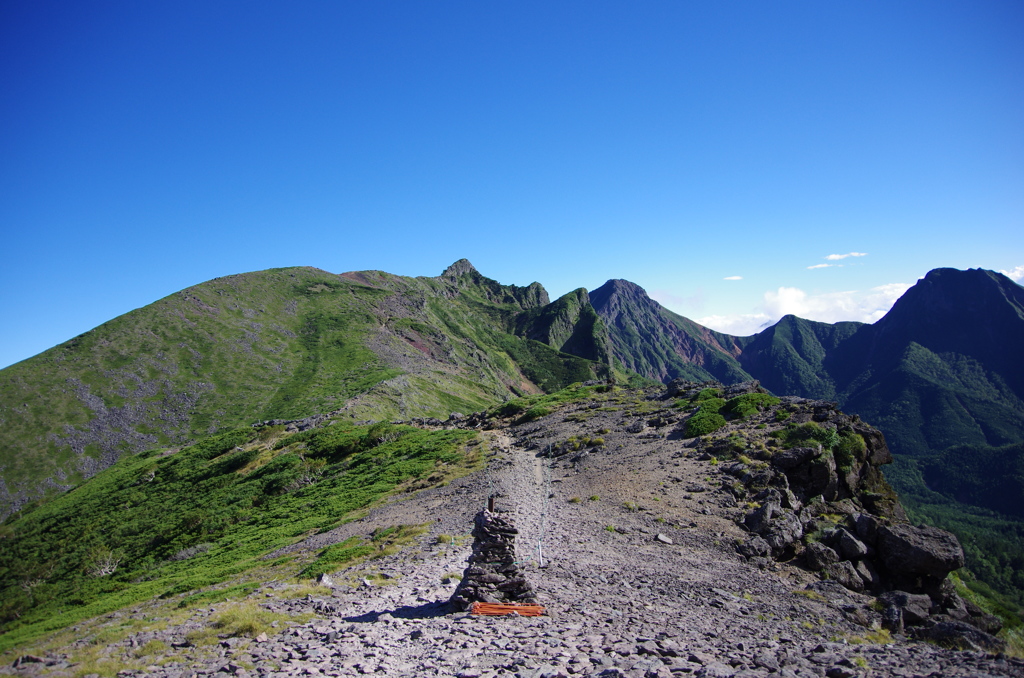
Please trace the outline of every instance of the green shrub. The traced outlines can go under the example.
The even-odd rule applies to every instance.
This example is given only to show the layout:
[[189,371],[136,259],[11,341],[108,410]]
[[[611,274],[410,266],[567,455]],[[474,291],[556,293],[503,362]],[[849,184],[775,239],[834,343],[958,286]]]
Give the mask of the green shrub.
[[719,398],[721,394],[721,390],[714,388],[706,388],[699,392],[696,397],[695,400],[699,402],[709,399],[714,398]]
[[825,428],[814,422],[808,422],[800,425],[790,425],[780,434],[784,447],[788,448],[806,445],[812,442],[820,443],[825,450],[833,450],[840,442],[840,435],[835,428]]
[[690,417],[686,424],[685,433],[685,437],[695,437],[709,434],[725,426],[726,422],[725,418],[716,412],[707,413],[702,409]]
[[851,431],[846,431],[839,435],[839,442],[833,449],[834,456],[838,467],[841,471],[846,472],[851,470],[855,461],[863,456],[866,451],[866,443],[862,436]]
[[721,398],[707,398],[700,402],[699,412],[708,413],[719,413],[726,404],[725,400]]
[[731,418],[737,418],[742,419],[779,403],[779,399],[768,394],[762,393],[751,393],[741,395],[730,399],[722,410],[722,413]]
[[517,398],[509,401],[497,407],[495,414],[505,417],[517,415],[529,409],[529,404],[526,400]]
[[550,408],[542,406],[534,406],[529,409],[522,415],[518,421],[518,423],[524,423],[535,420],[553,413]]

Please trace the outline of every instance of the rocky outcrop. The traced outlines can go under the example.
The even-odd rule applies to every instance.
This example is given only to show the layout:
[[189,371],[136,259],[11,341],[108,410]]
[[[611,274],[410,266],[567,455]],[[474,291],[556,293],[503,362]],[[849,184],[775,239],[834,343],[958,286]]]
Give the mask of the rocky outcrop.
[[508,519],[488,510],[482,510],[475,517],[473,548],[461,581],[450,600],[450,604],[458,610],[468,610],[474,602],[499,603],[537,603],[536,595],[517,562],[514,542],[518,531]]
[[[753,562],[794,560],[826,580],[837,583],[851,591],[879,595],[883,624],[897,633],[914,626],[919,634],[933,633],[949,646],[989,649],[1001,643],[990,635],[999,629],[993,618],[962,600],[946,577],[964,564],[964,553],[955,536],[939,528],[911,525],[896,495],[882,475],[880,467],[893,460],[882,433],[857,418],[838,411],[835,403],[787,396],[760,411],[761,424],[785,420],[787,425],[759,441],[747,425],[694,441],[703,458],[719,462],[725,472],[737,480],[727,487],[736,499],[750,506],[737,521],[751,533],[736,550]],[[755,381],[728,387],[713,383],[676,381],[667,387],[666,396],[687,398],[714,387],[723,399],[764,392]],[[950,640],[966,626],[972,630],[958,641]]]

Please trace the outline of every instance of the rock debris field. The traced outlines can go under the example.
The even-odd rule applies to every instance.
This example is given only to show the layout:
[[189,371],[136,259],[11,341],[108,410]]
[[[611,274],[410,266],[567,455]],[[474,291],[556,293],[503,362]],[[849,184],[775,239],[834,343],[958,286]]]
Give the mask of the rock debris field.
[[[257,637],[222,637],[204,645],[190,641],[190,633],[208,627],[209,619],[238,601],[200,607],[163,628],[138,632],[104,649],[112,656],[127,656],[157,640],[163,651],[147,656],[148,666],[123,670],[119,675],[178,678],[192,676],[457,676],[462,678],[586,676],[683,677],[1024,676],[1024,661],[999,654],[947,649],[863,624],[879,607],[870,594],[853,592],[796,564],[745,558],[736,549],[751,535],[740,525],[747,510],[724,488],[731,479],[687,441],[647,424],[658,402],[638,414],[628,408],[580,402],[530,423],[490,425],[488,468],[441,487],[406,496],[373,510],[367,517],[288,548],[314,552],[346,538],[393,525],[430,523],[417,542],[394,554],[370,560],[332,574],[332,580],[288,598],[295,581],[266,581],[243,602],[299,621],[276,622]],[[485,507],[493,495],[496,516],[515,525],[517,566],[547,614],[539,617],[477,617],[448,604],[471,555],[474,516]],[[16,675],[81,675],[57,650],[48,656],[21,658],[4,671]],[[601,444],[581,444],[577,454],[548,457],[551,448],[573,437]],[[141,608],[108,615],[111,624],[120,616],[146,613]]]

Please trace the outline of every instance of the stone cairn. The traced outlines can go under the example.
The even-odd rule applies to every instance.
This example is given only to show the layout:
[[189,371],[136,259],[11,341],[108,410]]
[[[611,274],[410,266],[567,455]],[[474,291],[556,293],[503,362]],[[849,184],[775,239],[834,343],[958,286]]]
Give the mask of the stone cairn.
[[469,610],[475,602],[514,604],[535,604],[537,600],[534,591],[516,561],[514,543],[518,531],[510,520],[500,516],[494,511],[492,502],[488,508],[477,513],[473,531],[474,541],[471,554],[461,581],[450,599],[450,604],[457,609],[463,611]]

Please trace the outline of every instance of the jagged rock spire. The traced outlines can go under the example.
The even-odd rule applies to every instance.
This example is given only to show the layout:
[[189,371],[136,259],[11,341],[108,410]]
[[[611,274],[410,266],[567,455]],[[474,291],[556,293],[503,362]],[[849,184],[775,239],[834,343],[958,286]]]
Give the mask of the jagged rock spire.
[[468,259],[463,258],[451,264],[442,274],[442,277],[456,277],[468,273],[479,273]]

